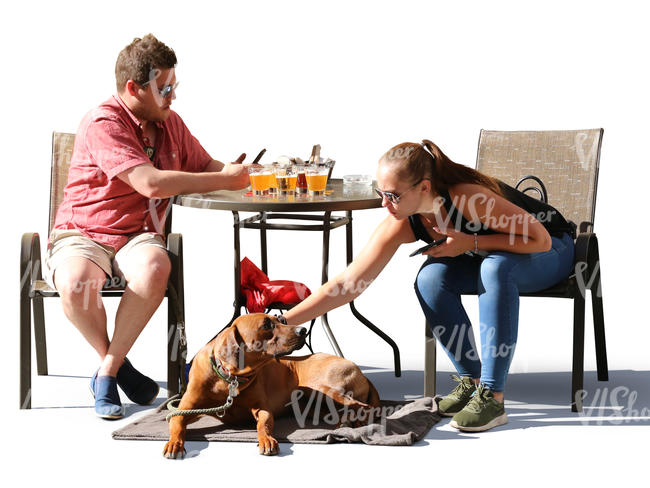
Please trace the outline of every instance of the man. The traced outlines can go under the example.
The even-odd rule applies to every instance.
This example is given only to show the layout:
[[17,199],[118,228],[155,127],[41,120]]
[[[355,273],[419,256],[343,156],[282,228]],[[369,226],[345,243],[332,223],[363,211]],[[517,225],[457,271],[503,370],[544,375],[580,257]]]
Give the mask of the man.
[[[124,416],[117,388],[118,384],[129,399],[139,404],[150,404],[156,397],[160,387],[153,380],[137,371],[125,356],[163,299],[170,271],[170,263],[162,236],[167,203],[161,205],[161,200],[180,193],[201,193],[222,189],[236,190],[248,186],[247,168],[241,164],[245,154],[229,165],[213,160],[189,131],[179,116],[170,109],[177,85],[175,72],[176,58],[174,51],[150,34],[141,39],[137,38],[120,52],[115,67],[117,94],[86,115],[77,130],[67,185],[50,238],[45,269],[46,278],[59,292],[66,315],[100,356],[101,364],[91,381],[96,414],[103,418],[115,419]],[[116,314],[112,340],[108,338],[105,312],[100,292],[108,276],[126,280],[127,285]]]

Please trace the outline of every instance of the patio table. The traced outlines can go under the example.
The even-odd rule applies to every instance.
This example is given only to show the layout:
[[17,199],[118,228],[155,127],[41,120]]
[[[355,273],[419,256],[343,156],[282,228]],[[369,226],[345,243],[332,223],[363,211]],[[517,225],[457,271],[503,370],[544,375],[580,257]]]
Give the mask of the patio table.
[[[326,196],[253,196],[249,190],[231,191],[218,191],[205,194],[193,194],[176,197],[172,203],[182,206],[215,210],[231,211],[233,216],[234,242],[234,309],[231,324],[241,313],[241,309],[245,304],[245,299],[241,292],[240,257],[240,229],[256,229],[260,230],[261,263],[262,271],[267,274],[267,230],[296,231],[314,231],[322,233],[322,250],[321,283],[325,283],[328,279],[330,231],[343,226],[346,228],[346,259],[348,265],[353,259],[352,211],[379,208],[382,200],[373,190],[374,186],[344,185],[342,179],[332,179],[328,182]],[[396,343],[386,334],[362,315],[351,300],[349,304],[352,313],[358,320],[389,344],[393,350],[394,358],[395,376],[401,376],[400,355]],[[336,354],[343,357],[341,350],[331,330],[327,316],[325,313],[321,318],[323,330]],[[241,219],[240,212],[254,212],[253,216]],[[343,211],[346,215],[332,215],[337,211]],[[292,222],[274,222],[279,220]]]

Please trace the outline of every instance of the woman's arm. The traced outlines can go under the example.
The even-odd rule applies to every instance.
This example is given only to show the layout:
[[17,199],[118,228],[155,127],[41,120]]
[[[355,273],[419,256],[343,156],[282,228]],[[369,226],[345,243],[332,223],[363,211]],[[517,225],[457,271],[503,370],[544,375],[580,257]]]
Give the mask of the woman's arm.
[[[529,213],[501,196],[482,186],[474,184],[458,184],[449,190],[453,203],[468,221],[479,221],[498,233],[497,234],[476,236],[477,249],[487,251],[499,250],[522,254],[547,251],[551,248],[552,240],[546,228]],[[447,256],[456,256],[466,251],[475,249],[475,239],[474,235],[456,231],[452,228],[435,228],[433,229],[448,236],[447,242],[425,253],[436,257]]]
[[374,280],[390,260],[401,244],[407,242],[413,242],[415,238],[406,219],[399,221],[389,215],[375,230],[365,246],[358,255],[343,272],[323,285],[298,305],[284,314],[288,324],[297,325],[308,321],[342,305],[346,304],[358,297]]

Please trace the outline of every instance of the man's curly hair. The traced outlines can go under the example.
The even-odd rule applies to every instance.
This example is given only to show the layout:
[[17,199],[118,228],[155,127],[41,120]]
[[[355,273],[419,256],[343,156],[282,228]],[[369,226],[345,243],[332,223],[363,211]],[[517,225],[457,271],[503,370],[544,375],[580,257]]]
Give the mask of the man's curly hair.
[[141,38],[136,38],[119,53],[115,66],[116,84],[118,92],[122,92],[128,80],[132,80],[141,85],[153,80],[158,76],[158,70],[173,68],[177,63],[177,59],[173,50],[160,41],[152,34],[148,34]]

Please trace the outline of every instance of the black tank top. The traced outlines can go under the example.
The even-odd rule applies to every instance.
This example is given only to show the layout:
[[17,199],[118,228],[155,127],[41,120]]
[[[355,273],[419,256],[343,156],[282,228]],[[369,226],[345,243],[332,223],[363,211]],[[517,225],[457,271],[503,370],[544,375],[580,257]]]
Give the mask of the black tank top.
[[[576,227],[574,223],[566,220],[557,209],[498,180],[499,186],[503,193],[504,198],[533,215],[547,230],[551,236],[560,237],[566,232],[574,238]],[[498,233],[487,225],[477,221],[468,221],[458,209],[453,204],[447,189],[440,195],[444,199],[443,204],[447,212],[447,223],[457,230],[470,234],[484,235]],[[417,239],[430,243],[434,241],[426,230],[418,214],[409,216],[409,223]]]

